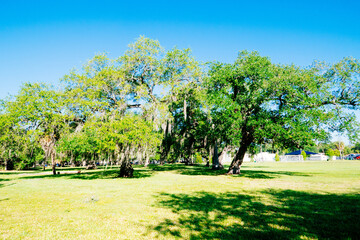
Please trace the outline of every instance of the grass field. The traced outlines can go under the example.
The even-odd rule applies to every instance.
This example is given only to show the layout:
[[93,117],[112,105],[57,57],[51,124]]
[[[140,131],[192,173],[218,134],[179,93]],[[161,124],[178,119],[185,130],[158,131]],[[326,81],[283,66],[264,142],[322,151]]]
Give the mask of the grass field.
[[223,176],[224,171],[213,171],[201,166],[167,165],[163,166],[136,167],[135,178],[129,179],[114,178],[118,170],[94,170],[84,171],[80,174],[65,172],[63,168],[60,175],[52,176],[49,171],[0,172],[0,238],[7,239],[171,239],[175,238],[188,239],[360,239],[360,161],[335,161],[329,162],[277,163],[245,163],[239,176]]

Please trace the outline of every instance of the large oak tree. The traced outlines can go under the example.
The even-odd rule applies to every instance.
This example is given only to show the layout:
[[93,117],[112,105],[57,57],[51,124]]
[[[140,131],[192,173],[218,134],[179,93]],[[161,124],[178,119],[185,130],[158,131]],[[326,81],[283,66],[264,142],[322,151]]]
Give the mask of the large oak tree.
[[354,115],[345,109],[357,109],[360,103],[360,82],[359,75],[360,69],[358,60],[346,58],[340,62],[331,66],[326,66],[320,63],[308,68],[302,68],[292,65],[277,65],[272,63],[269,58],[260,56],[257,52],[251,52],[242,51],[233,64],[215,63],[211,65],[206,85],[208,90],[209,102],[212,108],[212,115],[216,122],[218,128],[231,140],[230,144],[238,148],[227,174],[240,174],[240,167],[246,152],[252,144],[260,144],[270,139],[281,146],[299,148],[312,142],[328,138],[331,131],[347,131],[350,135],[354,133],[353,128],[356,127]]

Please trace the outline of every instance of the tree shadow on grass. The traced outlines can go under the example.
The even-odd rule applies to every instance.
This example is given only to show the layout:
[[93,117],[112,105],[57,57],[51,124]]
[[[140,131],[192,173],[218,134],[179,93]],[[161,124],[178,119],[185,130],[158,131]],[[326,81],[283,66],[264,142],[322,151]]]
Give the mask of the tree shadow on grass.
[[194,165],[174,164],[166,164],[164,165],[149,165],[148,168],[154,171],[173,171],[180,174],[187,175],[210,175],[214,176],[218,175],[222,175],[226,173],[226,169],[218,170],[213,170],[210,168],[203,165]]
[[[82,167],[72,168],[68,167],[57,168],[57,172],[62,173],[58,175],[52,175],[48,168],[46,171],[28,171],[0,172],[0,174],[7,174],[30,175],[28,176],[20,177],[29,179],[34,178],[55,178],[59,177],[61,178],[66,177],[76,179],[88,179],[86,180],[96,179],[117,178],[118,167],[109,169],[106,169],[86,170]],[[163,165],[149,165],[147,168],[142,166],[136,166],[134,173],[134,178],[140,178],[149,177],[156,172],[169,171],[184,175],[191,175],[212,176],[225,175],[227,172],[227,167],[221,170],[213,170],[209,167],[202,165],[195,165],[189,166],[182,164],[167,164]],[[234,175],[234,177],[242,177],[256,179],[271,179],[283,176],[312,176],[301,172],[279,171],[269,171],[248,169],[248,166],[243,166],[240,175]],[[70,171],[73,170],[73,173],[66,173],[66,171]],[[81,174],[77,174],[76,171],[81,171]],[[264,166],[255,166],[258,168],[262,168]]]
[[160,239],[169,236],[191,239],[297,239],[304,238],[327,239],[359,239],[360,220],[360,196],[355,194],[346,194],[342,195],[332,194],[317,194],[290,190],[280,191],[270,190],[270,191],[238,193],[233,192],[221,193],[198,192],[193,194],[172,194],[162,193],[156,197],[158,207],[171,209],[177,216],[176,220],[167,219],[155,226],[149,226],[149,231],[155,231]]
[[1,183],[1,182],[10,181],[10,179],[2,179],[0,178],[0,188],[4,187],[5,185]]
[[[104,170],[93,172],[87,172],[79,174],[75,174],[70,177],[72,179],[82,179],[86,180],[99,179],[111,179],[118,178],[119,176],[119,169],[115,169],[117,170]],[[133,178],[144,178],[151,177],[153,174],[154,173],[148,170],[142,170],[136,169],[138,170],[135,170],[133,174],[134,174]]]
[[[49,179],[53,178],[57,178],[78,179],[84,180],[105,179],[111,179],[118,178],[119,176],[119,169],[103,170],[104,169],[100,170],[87,170],[86,172],[76,173],[78,172],[68,173],[62,173],[55,175],[50,174],[44,175],[38,175],[26,176],[20,178],[22,179],[30,179],[45,178]],[[140,170],[138,169],[134,171],[134,177],[132,178],[144,178],[152,176],[154,172],[147,170]]]
[[272,179],[277,178],[283,176],[299,176],[308,177],[313,175],[303,173],[301,172],[281,171],[272,171],[254,170],[246,169],[241,171],[241,174],[237,175],[234,175],[234,177],[242,177],[254,179]]
[[28,174],[34,174],[39,172],[41,171],[20,171],[12,170],[10,171],[0,171],[0,175],[13,175]]
[[[44,171],[42,167],[34,167],[36,168],[32,168],[25,170],[14,170],[4,171],[0,171],[0,175],[24,175],[28,174],[47,173],[52,173],[52,169],[51,167],[47,167]],[[86,169],[86,167],[56,167],[56,171],[58,172],[59,170],[60,172],[67,171],[81,171]],[[104,167],[100,166],[99,169],[103,168]]]
[[[220,170],[213,170],[210,168],[203,165],[196,165],[188,166],[181,164],[167,164],[165,165],[151,165],[147,166],[154,171],[173,171],[180,174],[187,175],[206,175],[210,176],[225,175],[227,172],[227,168]],[[283,176],[312,176],[310,175],[299,172],[281,171],[273,171],[255,170],[249,169],[245,166],[246,167],[242,167],[241,174],[232,176],[237,177],[242,177],[256,179],[271,179]]]

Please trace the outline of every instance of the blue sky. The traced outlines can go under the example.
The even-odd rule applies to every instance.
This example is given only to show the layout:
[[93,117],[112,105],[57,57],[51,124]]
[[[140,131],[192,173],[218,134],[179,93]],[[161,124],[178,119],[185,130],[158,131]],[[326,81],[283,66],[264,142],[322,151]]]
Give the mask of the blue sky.
[[16,93],[23,82],[33,82],[37,81],[55,83],[72,68],[77,68],[97,53],[106,52],[113,58],[122,55],[128,45],[141,35],[156,39],[168,49],[176,45],[181,48],[191,48],[198,60],[203,61],[219,60],[225,62],[232,62],[240,50],[257,50],[263,55],[269,56],[274,62],[286,64],[294,63],[303,66],[309,65],[315,60],[323,60],[331,63],[339,60],[346,55],[360,58],[360,22],[359,17],[360,3],[355,1],[225,1],[100,1],[32,1],[0,0],[0,98]]
[[302,66],[310,65],[314,60],[321,60],[331,63],[335,62],[346,56],[360,57],[360,1],[307,1],[210,1],[111,1],[107,0],[97,1],[33,1],[0,0],[0,99],[10,94],[16,94],[23,82],[42,82],[55,83],[72,68],[78,68],[97,53],[106,52],[113,58],[123,54],[128,44],[141,35],[156,39],[167,49],[177,46],[181,48],[191,48],[197,59],[201,61],[217,61],[232,62],[240,50],[257,50],[263,55],[268,56],[276,63],[289,64],[293,63]]

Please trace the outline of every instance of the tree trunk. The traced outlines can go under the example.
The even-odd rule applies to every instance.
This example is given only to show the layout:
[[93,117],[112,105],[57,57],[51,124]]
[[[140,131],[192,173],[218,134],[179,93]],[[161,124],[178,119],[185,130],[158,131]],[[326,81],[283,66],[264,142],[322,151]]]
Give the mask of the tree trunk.
[[120,168],[120,172],[119,177],[133,177],[133,173],[134,169],[132,167],[131,163],[129,161],[125,160],[126,161],[123,161]]
[[218,158],[219,169],[224,169],[223,162],[224,162],[225,154],[227,154],[227,152],[231,149],[227,147],[225,147],[221,152],[221,153]]
[[242,143],[236,154],[233,159],[228,171],[227,174],[240,174],[240,169],[241,165],[243,162],[244,157],[247,150],[250,144],[244,143]]
[[193,151],[193,147],[195,142],[194,136],[190,134],[189,141],[187,148],[185,149],[186,153],[184,154],[185,156],[184,155],[185,161],[185,165],[192,165],[193,163],[192,159],[191,161]]
[[9,159],[5,159],[5,170],[13,170],[13,169],[11,165],[12,165],[10,160],[11,158],[11,153],[12,149],[9,149],[8,158]]
[[147,153],[145,153],[145,162],[144,166],[147,167],[149,164],[149,154]]
[[131,164],[129,160],[129,154],[130,150],[129,147],[127,147],[125,148],[124,157],[121,163],[119,177],[133,177],[133,173],[134,169],[133,169]]
[[52,169],[53,175],[56,175],[56,169],[55,156],[54,155],[56,154],[52,153],[51,156],[52,165]]
[[13,170],[14,169],[14,165],[12,161],[8,159],[5,159],[5,170]]
[[49,136],[44,136],[40,141],[41,146],[44,151],[45,155],[46,162],[49,158],[51,158],[52,164],[52,171],[54,175],[56,174],[55,163],[55,153],[56,153],[54,148],[55,146],[55,140],[53,137]]
[[56,175],[56,166],[54,162],[52,165],[52,171],[53,175]]
[[218,153],[218,149],[217,142],[215,142],[214,149],[213,160],[212,169],[215,170],[223,169],[223,167],[221,163],[220,165]]
[[207,167],[211,166],[210,165],[210,161],[212,161],[213,155],[212,156],[213,152],[213,146],[209,146],[208,151],[208,156],[206,166]]
[[136,159],[138,163],[138,164],[142,164],[143,163],[143,159],[142,156],[143,155],[141,151],[142,151],[142,149],[138,149],[137,153],[136,154]]
[[169,121],[167,121],[164,133],[164,137],[161,145],[160,162],[161,166],[167,160],[168,154],[169,154],[172,143],[172,139],[170,125]]

